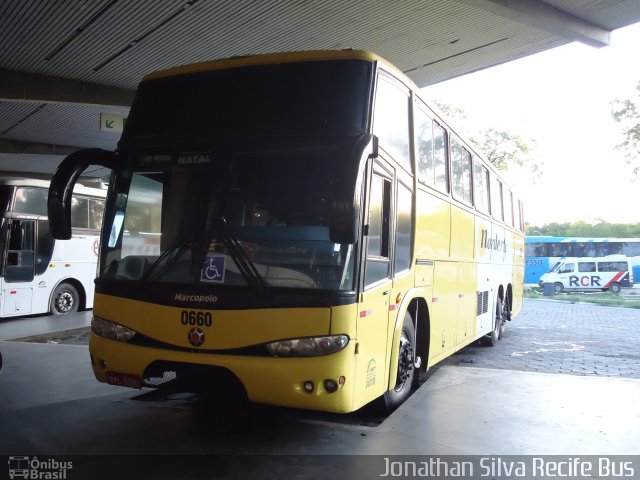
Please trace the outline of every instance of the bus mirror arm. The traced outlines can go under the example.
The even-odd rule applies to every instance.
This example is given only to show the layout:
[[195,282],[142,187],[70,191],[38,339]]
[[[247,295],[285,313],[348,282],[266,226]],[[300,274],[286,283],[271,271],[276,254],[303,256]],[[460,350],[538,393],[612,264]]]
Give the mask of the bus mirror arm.
[[99,149],[83,149],[69,155],[62,161],[55,171],[50,184],[47,205],[51,233],[54,238],[64,240],[71,238],[71,198],[76,181],[84,170],[90,165],[96,165],[111,169],[115,166],[116,157],[115,153]]
[[358,200],[362,180],[361,175],[368,158],[376,158],[378,154],[378,139],[375,135],[363,134],[356,141],[347,156],[354,160],[349,163],[352,167],[345,172],[345,178],[350,179],[342,184],[342,188],[338,188],[337,193],[330,207],[330,225],[329,236],[331,242],[343,244],[355,244],[359,236],[358,221],[358,212],[360,207]]
[[369,156],[369,158],[373,159],[378,158],[379,154],[378,142],[379,142],[378,136],[374,135],[372,135],[371,142],[371,152]]

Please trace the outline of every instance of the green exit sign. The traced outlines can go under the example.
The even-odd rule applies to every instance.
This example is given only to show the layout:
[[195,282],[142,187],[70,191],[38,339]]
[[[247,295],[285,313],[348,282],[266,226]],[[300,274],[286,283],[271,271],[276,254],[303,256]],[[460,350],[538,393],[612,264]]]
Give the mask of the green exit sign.
[[120,133],[122,132],[127,119],[127,117],[120,115],[105,113],[100,113],[100,130]]

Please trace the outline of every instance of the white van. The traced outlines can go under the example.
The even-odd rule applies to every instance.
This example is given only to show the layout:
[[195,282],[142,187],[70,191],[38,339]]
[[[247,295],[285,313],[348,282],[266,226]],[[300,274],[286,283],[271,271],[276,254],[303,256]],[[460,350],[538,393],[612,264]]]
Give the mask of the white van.
[[545,284],[553,284],[555,293],[559,293],[565,290],[572,291],[599,290],[608,290],[614,293],[620,292],[621,287],[633,287],[633,274],[627,257],[623,255],[610,255],[605,257],[591,257],[565,258],[556,264],[551,271],[542,275],[539,283],[541,287]]

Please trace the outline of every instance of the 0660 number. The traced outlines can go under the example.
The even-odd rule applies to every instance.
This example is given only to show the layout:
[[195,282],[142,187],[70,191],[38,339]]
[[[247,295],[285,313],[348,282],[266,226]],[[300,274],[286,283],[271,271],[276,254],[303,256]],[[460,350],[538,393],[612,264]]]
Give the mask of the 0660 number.
[[194,311],[187,311],[185,310],[181,312],[181,323],[184,325],[201,326],[212,327],[212,315],[210,312]]

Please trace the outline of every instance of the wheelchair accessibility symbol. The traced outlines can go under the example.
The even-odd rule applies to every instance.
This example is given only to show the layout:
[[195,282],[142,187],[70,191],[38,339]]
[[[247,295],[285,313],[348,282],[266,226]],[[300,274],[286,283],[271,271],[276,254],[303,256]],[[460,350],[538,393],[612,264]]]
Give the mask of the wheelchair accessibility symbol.
[[224,283],[225,269],[225,263],[226,257],[222,256],[213,256],[209,257],[206,257],[201,270],[201,282],[220,283]]

